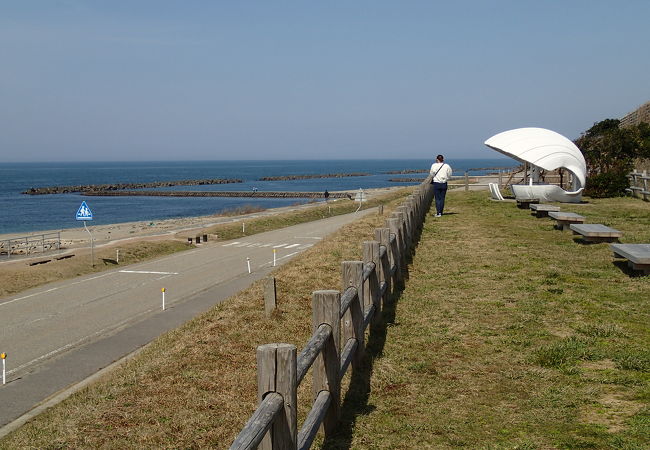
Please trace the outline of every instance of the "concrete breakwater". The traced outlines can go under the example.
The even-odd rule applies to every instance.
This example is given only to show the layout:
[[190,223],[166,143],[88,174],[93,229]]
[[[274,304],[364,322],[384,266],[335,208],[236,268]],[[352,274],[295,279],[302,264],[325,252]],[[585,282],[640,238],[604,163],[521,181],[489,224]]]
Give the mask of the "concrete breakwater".
[[59,186],[31,188],[23,192],[23,194],[36,195],[75,193],[81,192],[84,193],[116,191],[127,189],[136,189],[153,188],[177,186],[185,185],[185,186],[208,185],[238,183],[244,182],[239,179],[201,179],[197,180],[188,180],[166,181],[143,183],[124,183],[93,185]]
[[[233,197],[266,198],[325,198],[324,192],[279,192],[225,191],[129,191],[91,191],[83,192],[82,195],[89,196],[146,196],[169,197]],[[329,198],[352,198],[352,194],[337,192],[329,193]]]
[[368,176],[371,174],[365,173],[340,173],[338,174],[324,174],[302,175],[271,176],[267,177],[263,177],[259,178],[259,181],[279,181],[302,180],[306,179],[329,178],[356,177],[359,176]]
[[383,172],[386,174],[392,174],[390,175],[397,174],[411,174],[424,173],[428,173],[430,169],[408,169],[406,170],[393,171]]
[[391,178],[387,180],[390,182],[415,182],[419,183],[423,182],[426,178]]

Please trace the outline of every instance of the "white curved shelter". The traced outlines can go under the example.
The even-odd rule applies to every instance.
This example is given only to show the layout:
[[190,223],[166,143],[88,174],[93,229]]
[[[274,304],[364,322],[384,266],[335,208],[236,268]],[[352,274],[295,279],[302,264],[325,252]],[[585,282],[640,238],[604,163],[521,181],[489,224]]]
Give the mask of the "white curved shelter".
[[[493,136],[485,141],[485,145],[497,151],[523,163],[528,163],[531,167],[530,184],[512,184],[511,188],[516,198],[535,198],[545,201],[570,202],[580,202],[586,179],[586,164],[582,153],[569,139],[551,130],[540,128],[520,128],[503,132]],[[561,168],[568,170],[572,176],[572,191],[567,191],[556,185],[538,183],[540,169],[551,171]]]

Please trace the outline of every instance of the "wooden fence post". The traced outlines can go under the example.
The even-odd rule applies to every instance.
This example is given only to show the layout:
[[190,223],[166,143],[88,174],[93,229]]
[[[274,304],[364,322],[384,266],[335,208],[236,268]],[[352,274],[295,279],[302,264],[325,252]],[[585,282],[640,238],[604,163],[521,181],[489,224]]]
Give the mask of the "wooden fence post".
[[265,284],[264,295],[265,307],[265,311],[266,317],[270,317],[273,312],[276,308],[276,282],[275,277],[267,277]]
[[399,282],[403,280],[402,266],[401,247],[402,246],[399,225],[399,219],[393,217],[385,220],[386,226],[390,229],[391,233],[395,235],[395,239],[394,243],[391,247],[391,255],[392,263],[396,265],[395,279],[395,283]]
[[283,396],[284,402],[284,408],[276,418],[269,432],[265,437],[258,448],[263,450],[278,449],[297,449],[297,416],[296,412],[297,402],[297,353],[295,345],[285,344],[267,344],[257,347],[258,385],[258,404],[262,401],[265,395],[270,392],[276,392]]
[[363,292],[363,261],[344,261],[342,264],[342,290],[344,293],[346,289],[351,286],[356,288],[358,293],[355,302],[354,300],[342,318],[342,328],[343,346],[350,338],[355,338],[358,344],[352,363],[353,370],[358,368],[362,362],[365,352],[365,334],[363,324],[363,311],[362,304],[364,295]]
[[381,269],[381,273],[380,282],[383,281],[387,284],[384,298],[382,298],[382,303],[385,303],[392,293],[391,288],[390,261],[390,228],[377,228],[375,231],[375,240],[379,242],[381,246],[385,246],[385,254],[380,263]]
[[411,222],[411,215],[407,206],[401,206],[397,209],[402,212],[402,218],[404,222],[403,229],[404,227],[404,242],[406,245],[406,251],[410,254],[413,241],[413,228]]
[[407,208],[409,212],[410,216],[412,230],[412,237],[415,241],[415,237],[419,229],[419,220],[417,208],[417,204],[415,198],[412,197],[407,204]]
[[403,271],[405,269],[407,242],[408,239],[404,225],[404,214],[398,210],[393,213],[393,218],[397,219],[397,228],[399,235],[399,249],[400,267]]
[[398,217],[400,220],[400,227],[403,231],[404,243],[403,241],[404,249],[404,259],[410,251],[411,236],[409,222],[409,217],[405,206],[400,206],[395,209],[401,215]]
[[375,269],[366,281],[364,285],[364,312],[372,303],[375,307],[372,323],[376,324],[380,321],[381,311],[381,305],[379,295],[379,273],[380,269],[379,252],[379,242],[375,241],[364,241],[363,246],[363,257],[364,265],[369,262],[373,262],[375,265]]
[[312,322],[314,331],[322,324],[328,324],[332,329],[331,337],[325,344],[321,353],[315,361],[313,367],[313,396],[315,400],[321,391],[328,390],[331,396],[331,402],[323,422],[323,430],[326,437],[332,435],[337,428],[340,415],[340,382],[339,378],[340,362],[340,292],[333,290],[322,290],[313,292],[312,303]]

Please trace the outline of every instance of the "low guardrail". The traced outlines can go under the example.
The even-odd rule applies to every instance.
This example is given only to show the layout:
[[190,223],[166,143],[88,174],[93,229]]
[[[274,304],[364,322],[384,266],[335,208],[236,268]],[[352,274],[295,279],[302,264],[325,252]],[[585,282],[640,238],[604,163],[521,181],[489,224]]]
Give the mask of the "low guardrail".
[[40,253],[52,250],[59,250],[61,246],[60,232],[54,232],[52,233],[48,233],[0,240],[0,255],[6,255],[8,259],[13,254],[29,255],[35,253]]

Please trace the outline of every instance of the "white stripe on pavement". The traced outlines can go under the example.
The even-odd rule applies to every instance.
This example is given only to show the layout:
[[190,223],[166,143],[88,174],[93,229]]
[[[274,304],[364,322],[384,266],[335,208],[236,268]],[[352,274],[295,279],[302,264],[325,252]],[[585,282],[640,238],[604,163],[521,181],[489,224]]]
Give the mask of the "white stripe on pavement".
[[121,273],[125,273],[146,274],[150,274],[171,275],[177,275],[180,273],[174,272],[168,272],[148,271],[141,271],[123,270],[118,271]]

